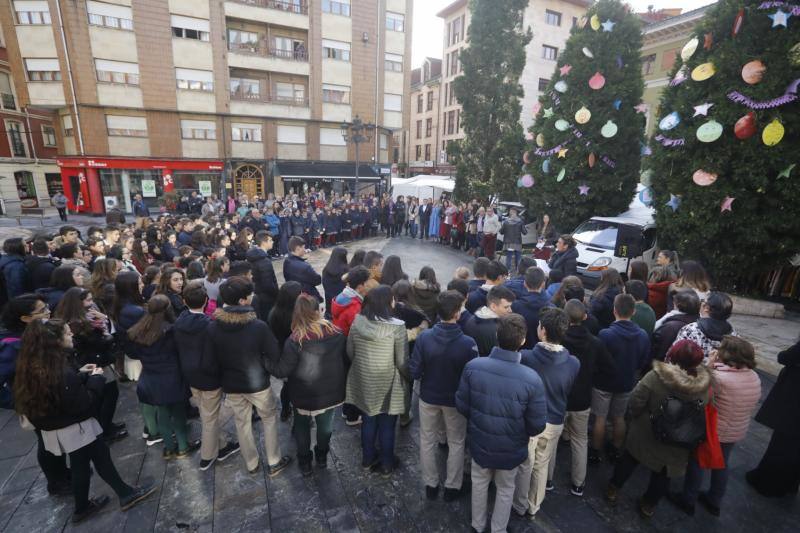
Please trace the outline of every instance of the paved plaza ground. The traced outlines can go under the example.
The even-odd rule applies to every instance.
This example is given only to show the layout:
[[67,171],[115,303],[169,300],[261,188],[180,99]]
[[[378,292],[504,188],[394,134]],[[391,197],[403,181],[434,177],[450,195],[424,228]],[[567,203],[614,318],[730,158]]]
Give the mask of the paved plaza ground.
[[[133,384],[122,385],[117,419],[126,422],[132,436],[111,446],[112,456],[124,479],[132,483],[145,479],[154,479],[161,489],[150,499],[126,513],[120,513],[114,503],[88,522],[74,528],[69,522],[72,498],[50,497],[36,461],[35,436],[20,429],[14,414],[0,410],[0,531],[33,533],[57,531],[128,532],[209,532],[268,531],[277,532],[424,532],[469,530],[469,497],[451,503],[426,501],[419,469],[418,424],[416,418],[408,428],[398,429],[396,451],[403,464],[389,480],[362,471],[359,430],[347,427],[337,415],[328,468],[303,479],[295,464],[273,479],[266,476],[263,469],[256,475],[248,474],[239,455],[202,473],[197,467],[199,456],[164,463],[159,445],[148,448],[140,437],[142,425]],[[610,465],[590,466],[584,498],[569,495],[569,446],[560,444],[554,491],[549,494],[533,523],[511,515],[510,532],[603,532],[607,531],[712,532],[768,532],[798,531],[799,499],[766,500],[745,485],[744,473],[756,465],[768,442],[770,431],[754,422],[745,441],[735,449],[730,465],[732,475],[721,518],[714,518],[699,507],[694,518],[686,517],[664,500],[650,521],[639,518],[634,504],[647,482],[646,472],[642,469],[628,482],[615,509],[607,505],[601,495],[611,472]],[[436,245],[402,238],[393,240],[371,239],[347,248],[363,247],[401,256],[404,268],[413,278],[424,264],[434,266],[441,281],[449,280],[455,268],[473,261],[463,253]],[[793,342],[799,330],[796,316],[782,321],[735,316],[736,328],[757,344],[759,352],[772,354]],[[280,442],[284,453],[295,455],[290,423],[280,423]],[[110,489],[94,475],[91,494],[112,494]],[[235,436],[232,413],[225,407],[222,414],[226,431]],[[315,251],[310,262],[320,270],[329,251]],[[774,375],[762,371],[763,394],[774,384]],[[5,225],[0,228],[0,241],[20,232]],[[192,434],[199,437],[199,420],[191,421]],[[445,454],[441,452],[440,466],[443,470]],[[415,394],[412,412],[416,413],[417,398]],[[281,382],[273,380],[276,391]],[[253,425],[260,434],[260,424]]]

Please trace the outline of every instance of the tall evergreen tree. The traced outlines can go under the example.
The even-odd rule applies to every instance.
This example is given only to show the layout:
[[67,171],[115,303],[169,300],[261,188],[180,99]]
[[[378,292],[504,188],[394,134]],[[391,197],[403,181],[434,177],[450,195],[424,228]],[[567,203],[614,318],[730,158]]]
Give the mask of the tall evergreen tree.
[[472,195],[484,196],[497,193],[502,195],[515,194],[512,176],[519,173],[521,151],[524,141],[524,131],[519,122],[521,110],[520,99],[524,93],[518,81],[526,62],[525,48],[531,37],[531,32],[523,27],[523,15],[529,0],[470,0],[471,23],[468,32],[468,46],[459,56],[464,73],[452,83],[458,102],[462,105],[461,122],[467,137],[458,142],[450,143],[448,150],[456,165],[456,196],[462,198]]
[[800,17],[790,15],[793,6],[786,2],[764,2],[760,0],[726,0],[710,8],[681,53],[672,72],[670,86],[662,95],[659,121],[652,141],[653,155],[646,162],[651,174],[661,246],[677,249],[682,255],[702,260],[720,287],[735,288],[738,280],[784,263],[800,250],[800,169],[793,165],[800,163],[800,107],[796,98],[800,73]]
[[644,118],[635,109],[640,103],[643,91],[640,54],[641,44],[641,23],[619,0],[600,0],[589,9],[583,21],[573,29],[549,83],[536,105],[535,123],[531,128],[525,155],[527,175],[518,182],[528,206],[537,215],[550,214],[558,228],[570,230],[582,221],[596,215],[611,216],[626,210],[634,196],[639,179],[641,158],[640,144],[643,140]]

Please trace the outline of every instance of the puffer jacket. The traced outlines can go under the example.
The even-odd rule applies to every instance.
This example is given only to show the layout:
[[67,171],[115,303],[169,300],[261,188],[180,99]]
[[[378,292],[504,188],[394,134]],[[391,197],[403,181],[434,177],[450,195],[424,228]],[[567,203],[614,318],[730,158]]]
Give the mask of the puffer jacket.
[[554,306],[545,292],[530,292],[526,290],[526,294],[512,303],[512,311],[524,317],[527,327],[527,333],[524,348],[529,349],[533,348],[539,341],[537,333],[537,329],[539,322],[539,315],[542,309]]
[[438,296],[441,290],[439,286],[431,283],[425,280],[415,280],[412,285],[412,293],[413,301],[420,310],[427,316],[430,323],[435,323],[437,316]]
[[556,270],[561,271],[564,276],[577,275],[577,260],[579,256],[577,249],[573,248],[569,248],[562,252],[555,252],[548,262],[548,265],[551,271]]
[[23,294],[29,290],[29,274],[23,257],[18,255],[3,255],[0,259],[0,275],[4,277],[6,293],[8,300],[12,299]]
[[501,224],[500,233],[503,237],[504,249],[509,250],[521,250],[522,246],[522,235],[527,234],[527,229],[523,221],[518,218],[508,218]]
[[411,378],[420,380],[419,398],[429,404],[455,407],[455,395],[465,365],[471,360],[478,356],[477,346],[473,339],[463,334],[460,327],[456,324],[440,322],[431,329],[422,332],[416,340],[409,364]]
[[463,328],[466,335],[473,338],[477,344],[479,355],[483,357],[487,356],[497,344],[497,327],[498,315],[488,308],[484,306],[477,311],[466,323]]
[[700,400],[704,406],[707,403],[711,381],[711,375],[708,369],[702,365],[696,368],[697,376],[692,376],[676,365],[654,361],[652,370],[645,375],[632,392],[628,405],[628,415],[631,419],[624,447],[640,463],[652,471],[659,472],[665,467],[669,478],[682,476],[685,472],[690,452],[689,449],[667,444],[657,439],[652,430],[651,415],[657,412],[665,399],[671,395],[685,401]]
[[258,315],[261,320],[266,320],[277,298],[279,289],[277,279],[273,267],[272,262],[266,251],[258,247],[254,247],[247,251],[246,258],[252,268],[252,273],[255,292],[258,298],[258,307],[256,310]]
[[346,335],[348,335],[353,322],[361,310],[363,299],[359,293],[350,287],[346,287],[341,293],[332,300],[331,309],[332,322]]
[[485,283],[469,293],[465,304],[465,308],[474,314],[482,307],[487,305],[488,292],[495,286],[489,283]]
[[663,361],[669,349],[675,341],[678,334],[683,327],[696,321],[699,315],[690,315],[678,312],[672,312],[676,314],[667,315],[661,324],[657,326],[653,333],[652,340],[651,355],[652,359]]
[[727,321],[714,319],[707,317],[701,317],[695,322],[684,326],[679,332],[675,341],[687,339],[693,341],[703,349],[705,361],[711,356],[711,352],[719,347],[725,335],[738,336],[737,332]]
[[541,433],[546,428],[547,414],[547,404],[544,385],[540,377],[534,370],[520,364],[520,353],[495,347],[488,357],[475,358],[465,366],[455,398],[457,411],[468,419],[467,431],[470,454],[474,461],[483,468],[509,470],[518,466],[528,458],[528,447],[529,439]]
[[363,315],[358,315],[352,325],[347,340],[347,353],[352,362],[347,378],[346,395],[346,402],[354,405],[368,416],[374,416],[379,414],[400,415],[407,411],[410,403],[409,389],[407,383],[411,380],[407,370],[408,344],[406,329],[404,323],[396,318],[386,321],[371,321]]
[[26,256],[25,265],[29,273],[30,281],[30,289],[35,290],[49,286],[50,277],[54,269],[60,265],[59,260],[49,256]]
[[272,374],[280,378],[288,377],[289,394],[292,405],[300,409],[311,411],[324,410],[342,404],[345,398],[347,374],[346,359],[346,337],[337,329],[319,338],[300,341],[291,336],[285,344],[280,360],[275,363],[267,362],[267,367]]
[[568,397],[580,368],[580,361],[560,345],[547,344],[540,342],[531,350],[525,350],[521,352],[521,363],[537,372],[544,384],[547,404],[547,423],[557,425],[563,424],[565,416]]
[[65,364],[63,371],[63,379],[60,392],[58,390],[59,400],[52,411],[41,417],[29,417],[34,427],[39,430],[52,431],[64,428],[96,416],[98,402],[102,395],[105,379],[102,375],[91,375],[87,373],[79,373]]
[[322,278],[305,259],[294,255],[290,255],[284,260],[283,274],[286,281],[296,281],[301,284],[302,290],[305,293],[316,298],[321,303],[324,301],[316,287],[322,283]]
[[713,381],[713,399],[718,411],[718,435],[721,443],[733,443],[743,440],[746,436],[750,421],[760,400],[761,392],[761,383],[758,374],[750,368],[737,369],[715,361],[711,366]]
[[596,379],[595,386],[600,390],[615,393],[621,393],[630,392],[634,387],[638,372],[646,367],[649,362],[650,350],[650,341],[646,333],[636,324],[628,320],[621,320],[613,323],[610,327],[600,331],[598,336],[614,360],[615,368],[613,375],[601,375]]

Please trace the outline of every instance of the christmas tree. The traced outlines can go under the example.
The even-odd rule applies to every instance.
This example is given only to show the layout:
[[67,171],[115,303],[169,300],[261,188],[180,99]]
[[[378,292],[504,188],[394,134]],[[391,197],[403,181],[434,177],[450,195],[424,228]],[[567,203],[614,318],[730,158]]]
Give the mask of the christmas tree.
[[643,93],[640,52],[642,40],[640,22],[618,0],[601,0],[590,8],[584,20],[574,28],[548,85],[535,107],[535,123],[529,131],[530,142],[524,156],[526,174],[517,181],[529,208],[538,216],[549,213],[556,226],[570,232],[582,221],[596,215],[616,215],[627,209],[634,195],[640,174],[641,150],[644,128],[644,117],[636,111]]
[[654,154],[645,161],[651,177],[660,245],[702,262],[720,287],[734,288],[739,280],[784,263],[800,250],[800,169],[794,169],[800,157],[800,108],[796,99],[800,72],[800,8],[784,2],[728,0],[711,7],[682,50],[671,75],[670,85],[662,95],[659,120],[651,144]]

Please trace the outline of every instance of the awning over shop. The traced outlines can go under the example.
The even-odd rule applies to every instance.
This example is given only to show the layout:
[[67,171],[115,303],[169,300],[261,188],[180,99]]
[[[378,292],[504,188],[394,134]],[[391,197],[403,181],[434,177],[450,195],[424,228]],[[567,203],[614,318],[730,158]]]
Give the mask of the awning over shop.
[[[286,182],[309,180],[355,180],[356,165],[352,162],[344,162],[340,163],[330,162],[296,161],[280,161],[275,164],[274,175]],[[369,164],[358,164],[359,181],[369,182],[380,181],[381,177]]]

